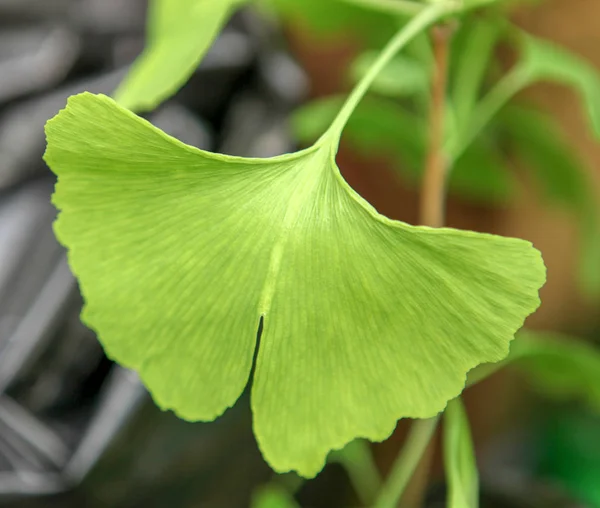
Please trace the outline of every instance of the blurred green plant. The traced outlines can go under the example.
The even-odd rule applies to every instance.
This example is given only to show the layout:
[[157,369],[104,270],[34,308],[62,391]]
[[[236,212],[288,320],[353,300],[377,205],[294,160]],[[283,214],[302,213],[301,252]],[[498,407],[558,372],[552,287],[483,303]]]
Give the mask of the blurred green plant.
[[449,402],[445,414],[444,439],[444,460],[447,478],[448,493],[447,508],[474,508],[479,506],[479,482],[468,418],[464,407],[459,398]]
[[523,331],[513,344],[508,361],[523,372],[530,379],[532,386],[546,396],[559,400],[576,400],[585,404],[596,413],[600,414],[600,354],[597,347],[579,339],[559,333]]
[[252,501],[251,508],[299,508],[299,505],[295,501],[291,493],[282,486],[274,482],[257,490]]
[[[422,2],[402,0],[262,0],[261,6],[315,28],[321,34],[351,30],[369,47],[348,73],[355,85],[348,99],[331,98],[308,104],[292,118],[295,131],[308,149],[269,159],[229,157],[191,148],[163,133],[128,110],[146,111],[173,95],[189,77],[228,18],[245,2],[234,0],[152,0],[146,49],[112,99],[85,93],[71,98],[65,110],[47,124],[46,161],[59,178],[53,201],[61,212],[56,227],[87,302],[82,320],[95,330],[110,357],[139,372],[158,405],[190,420],[212,420],[234,403],[248,381],[260,336],[252,390],[255,435],[266,459],[278,473],[293,470],[309,478],[319,472],[329,451],[329,460],[343,464],[364,506],[395,507],[436,429],[438,415],[449,402],[444,444],[450,507],[477,507],[477,474],[467,417],[458,398],[470,369],[470,385],[511,361],[525,369],[549,394],[582,394],[589,400],[597,399],[597,350],[521,335],[506,360],[513,335],[539,303],[537,294],[546,277],[539,253],[524,241],[448,229],[410,226],[381,216],[342,180],[334,160],[342,133],[361,151],[392,157],[404,178],[419,184],[427,161],[436,150],[452,192],[498,204],[510,198],[519,186],[506,165],[506,145],[528,164],[547,196],[581,217],[586,239],[586,279],[590,295],[600,290],[599,268],[592,253],[600,251],[594,200],[579,161],[548,122],[536,112],[509,104],[517,92],[542,79],[574,86],[583,98],[593,126],[598,132],[598,75],[588,64],[564,51],[514,29],[499,13],[498,4],[487,0]],[[366,443],[355,438],[384,440],[401,417],[418,418],[387,479],[382,482]],[[446,70],[429,44],[427,28],[433,25],[458,26],[450,52],[450,80],[440,105],[428,88]],[[259,490],[252,504],[257,508],[297,506],[292,489],[277,481]],[[507,74],[493,64],[496,45],[507,42],[516,46],[522,58]],[[431,144],[428,110],[442,120],[442,144]]]

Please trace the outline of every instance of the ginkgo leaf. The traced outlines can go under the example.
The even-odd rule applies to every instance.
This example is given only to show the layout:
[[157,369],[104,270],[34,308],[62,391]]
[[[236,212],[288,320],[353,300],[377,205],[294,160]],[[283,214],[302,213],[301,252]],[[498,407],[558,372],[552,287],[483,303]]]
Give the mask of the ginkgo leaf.
[[262,322],[251,395],[254,431],[264,456],[277,472],[294,470],[309,478],[322,469],[327,453],[359,437],[382,441],[390,435],[400,417],[426,418],[435,415],[464,388],[466,372],[479,363],[497,361],[505,357],[515,332],[539,304],[538,290],[546,279],[541,254],[526,241],[448,229],[413,227],[381,216],[343,181],[334,161],[338,138],[331,133],[307,150],[269,159],[247,159],[213,154],[184,145],[106,97],[86,94],[70,97],[67,108],[47,123],[47,163],[59,177],[53,202],[61,211],[54,230],[68,250],[71,267],[79,280],[86,304],[82,320],[96,331],[109,356],[138,372],[159,406],[189,420],[212,420],[234,403],[249,380],[260,322]]
[[523,33],[521,39],[523,46],[522,56],[519,65],[528,76],[530,82],[540,81],[552,81],[572,87],[579,93],[582,98],[593,128],[597,136],[600,136],[600,74],[591,63],[587,62],[582,58],[552,43]]
[[143,52],[134,63],[128,75],[114,93],[115,100],[125,107],[135,111],[146,111],[151,110],[176,92],[190,77],[228,19],[245,0],[151,0],[149,8],[146,46]]
[[479,504],[479,480],[468,418],[464,407],[459,398],[450,402],[445,412],[444,425],[444,461],[448,487],[447,508],[477,508]]

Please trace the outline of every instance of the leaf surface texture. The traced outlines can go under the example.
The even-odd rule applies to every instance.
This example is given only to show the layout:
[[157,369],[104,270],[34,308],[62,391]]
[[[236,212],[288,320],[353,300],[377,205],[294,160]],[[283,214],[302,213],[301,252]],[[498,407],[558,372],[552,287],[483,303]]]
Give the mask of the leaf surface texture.
[[259,323],[263,324],[251,394],[255,433],[264,456],[276,471],[297,470],[302,476],[314,476],[323,466],[327,453],[360,436],[376,441],[388,438],[400,417],[427,418],[439,413],[464,388],[466,372],[480,363],[499,361],[507,355],[509,343],[527,316],[539,306],[538,290],[546,278],[540,254],[526,241],[450,229],[415,227],[382,217],[344,182],[334,161],[337,140],[326,137],[308,150],[269,159],[245,159],[214,154],[184,145],[106,97],[83,93],[70,99],[67,107],[46,125],[48,148],[44,158],[59,178],[53,203],[61,210],[55,229],[59,240],[69,248],[70,263],[79,280],[86,304],[82,319],[97,332],[109,356],[139,372],[158,405],[188,420],[212,420],[233,404],[246,386],[252,366]]

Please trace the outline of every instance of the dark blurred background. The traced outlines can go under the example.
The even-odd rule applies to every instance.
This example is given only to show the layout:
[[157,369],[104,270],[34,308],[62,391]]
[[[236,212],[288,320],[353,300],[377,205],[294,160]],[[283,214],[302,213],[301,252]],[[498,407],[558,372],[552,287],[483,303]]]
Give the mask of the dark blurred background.
[[[0,507],[199,507],[230,508],[251,506],[254,491],[274,476],[259,454],[252,434],[247,395],[214,424],[188,424],[156,408],[135,375],[108,362],[93,334],[80,323],[81,297],[51,228],[55,213],[50,201],[54,179],[42,161],[45,122],[63,108],[68,96],[85,90],[110,95],[144,45],[145,0],[0,0]],[[269,156],[291,151],[298,145],[288,122],[291,113],[308,98],[340,93],[350,87],[346,74],[355,56],[372,42],[364,37],[365,18],[349,16],[324,32],[320,16],[285,14],[277,22],[247,8],[234,17],[183,90],[147,117],[155,125],[193,146],[235,155]],[[496,375],[465,393],[482,472],[483,507],[550,507],[600,506],[600,419],[578,404],[550,404],[532,394],[518,374],[508,371]],[[577,282],[579,234],[575,218],[545,203],[517,160],[509,162],[521,186],[517,196],[499,206],[469,200],[459,194],[449,198],[449,226],[527,238],[542,250],[548,267],[548,283],[542,293],[543,308],[527,322],[530,327],[572,333],[597,344],[600,330],[599,302],[583,297]],[[600,66],[600,4],[595,0],[551,0],[514,11],[516,21],[531,32],[557,41]],[[418,192],[401,178],[386,155],[368,154],[344,142],[338,160],[348,182],[385,215],[417,224]],[[521,97],[552,114],[588,172],[597,198],[600,194],[600,145],[592,139],[572,92],[555,86],[539,86]],[[331,463],[318,478],[298,488],[297,499],[302,506],[325,507],[356,506],[355,494],[342,467]],[[381,471],[387,471],[401,444],[406,427],[403,423],[388,442],[373,447]],[[442,506],[443,489],[439,457],[429,495],[431,506]],[[509,58],[498,54],[500,64]]]

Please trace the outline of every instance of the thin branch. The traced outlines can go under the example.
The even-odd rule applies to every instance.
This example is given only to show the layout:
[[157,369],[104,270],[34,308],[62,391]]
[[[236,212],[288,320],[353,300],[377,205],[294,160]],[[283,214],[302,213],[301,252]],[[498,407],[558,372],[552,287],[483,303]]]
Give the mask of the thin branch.
[[498,112],[519,92],[529,84],[530,77],[527,71],[518,65],[497,83],[479,103],[473,111],[467,128],[465,132],[459,133],[460,137],[455,137],[449,140],[446,151],[453,162],[457,160],[491,121]]
[[422,224],[433,227],[441,227],[444,222],[444,214],[446,183],[446,177],[448,162],[444,148],[445,136],[446,93],[448,76],[449,43],[452,28],[446,25],[440,25],[432,27],[431,34],[435,63],[431,88],[431,101],[429,121],[429,146],[422,187],[420,216]]
[[405,443],[392,468],[392,470],[373,508],[396,508],[406,488],[430,442],[434,434],[438,421],[438,417],[429,419],[417,420],[413,422]]

